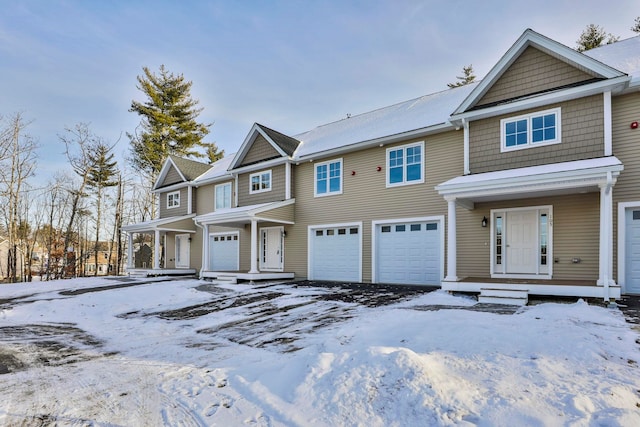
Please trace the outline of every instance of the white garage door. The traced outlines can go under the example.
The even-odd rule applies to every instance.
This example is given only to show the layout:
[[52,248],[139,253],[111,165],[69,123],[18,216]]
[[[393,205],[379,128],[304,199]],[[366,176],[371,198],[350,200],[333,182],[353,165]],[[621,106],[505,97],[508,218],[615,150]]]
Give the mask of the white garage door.
[[361,282],[361,230],[360,226],[342,226],[340,227],[312,228],[310,232],[310,279],[334,281]]
[[209,240],[210,244],[209,249],[209,266],[211,271],[237,271],[239,268],[239,242],[237,233],[230,233],[226,234],[218,234],[210,235]]
[[381,283],[412,284],[421,285],[435,285],[441,282],[441,227],[439,221],[424,221],[422,222],[413,222],[386,224],[380,224],[376,226],[376,267],[377,271],[376,282]]
[[625,293],[632,294],[640,294],[640,208],[626,210],[625,237]]

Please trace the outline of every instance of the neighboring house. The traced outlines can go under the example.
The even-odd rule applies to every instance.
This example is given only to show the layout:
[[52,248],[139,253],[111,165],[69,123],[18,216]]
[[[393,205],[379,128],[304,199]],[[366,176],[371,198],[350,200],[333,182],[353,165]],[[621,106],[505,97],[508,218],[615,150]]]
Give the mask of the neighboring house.
[[[578,52],[528,29],[481,82],[440,92],[331,123],[291,137],[255,123],[237,153],[210,166],[173,157],[168,158],[154,190],[160,195],[160,219],[125,227],[130,234],[143,232],[155,234],[154,273],[198,271],[201,277],[251,279],[288,277],[356,282],[442,285],[443,289],[476,292],[489,288],[525,290],[533,294],[619,298],[621,293],[640,293],[640,151],[636,146],[640,141],[640,36],[582,53]],[[168,254],[161,266],[159,255],[162,237]],[[179,251],[180,265],[173,261]]]
[[[115,272],[115,265],[117,261],[117,249],[113,243],[102,241],[98,243],[98,255],[97,276],[105,276]],[[95,261],[94,248],[91,247],[84,256],[85,257],[83,273],[88,276],[94,275],[96,272],[96,265]],[[151,251],[149,248],[149,262],[150,260]],[[90,246],[94,246],[94,243],[89,243]]]

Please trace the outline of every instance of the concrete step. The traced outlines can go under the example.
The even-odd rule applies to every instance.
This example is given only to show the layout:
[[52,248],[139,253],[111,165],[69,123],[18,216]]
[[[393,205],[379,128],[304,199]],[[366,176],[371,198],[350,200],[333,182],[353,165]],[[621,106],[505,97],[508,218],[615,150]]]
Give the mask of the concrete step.
[[479,295],[478,299],[478,303],[493,304],[512,305],[523,306],[527,305],[528,301],[528,298],[521,298],[499,297],[492,297]]
[[216,277],[216,281],[220,283],[237,284],[237,277],[233,275],[219,275]]
[[528,290],[497,288],[481,288],[481,291],[477,301],[481,303],[526,306],[528,302]]

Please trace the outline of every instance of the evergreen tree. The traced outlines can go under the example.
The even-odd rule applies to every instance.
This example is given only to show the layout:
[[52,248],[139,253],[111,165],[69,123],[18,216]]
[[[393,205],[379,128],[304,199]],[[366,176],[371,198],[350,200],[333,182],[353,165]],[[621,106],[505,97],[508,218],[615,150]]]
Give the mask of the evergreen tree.
[[463,67],[463,76],[456,76],[457,82],[446,84],[450,88],[454,88],[466,85],[471,83],[475,81],[476,76],[474,74],[473,68],[472,64]]
[[131,142],[131,152],[132,156],[129,160],[134,168],[149,173],[151,180],[155,178],[167,156],[171,154],[188,157],[205,157],[197,148],[207,149],[203,139],[209,132],[210,124],[200,123],[196,120],[203,108],[197,108],[198,101],[191,98],[190,90],[193,82],[186,81],[182,74],[176,75],[167,71],[162,64],[158,74],[151,72],[148,67],[143,67],[144,74],[137,77],[138,84],[137,88],[143,92],[148,99],[144,102],[132,101],[130,111],[136,113],[141,116],[141,122],[135,134],[126,133]]
[[580,52],[582,52],[599,47],[603,44],[611,44],[618,41],[619,37],[606,32],[603,28],[598,25],[593,24],[589,24],[582,33],[577,43],[576,49]]
[[206,156],[209,164],[212,164],[219,160],[223,158],[225,153],[224,150],[219,150],[216,144],[214,143],[205,143],[206,151]]
[[[89,188],[95,191],[96,213],[96,225],[94,247],[94,261],[95,269],[93,274],[97,276],[98,272],[100,229],[101,229],[104,192],[106,188],[118,185],[117,177],[118,173],[117,166],[117,161],[114,160],[114,155],[112,152],[113,147],[107,146],[102,140],[98,140],[93,149],[93,157],[94,162],[90,170],[87,185]],[[110,266],[110,257],[107,261],[107,266]]]
[[634,25],[631,29],[633,32],[640,33],[640,16],[639,16],[635,18]]

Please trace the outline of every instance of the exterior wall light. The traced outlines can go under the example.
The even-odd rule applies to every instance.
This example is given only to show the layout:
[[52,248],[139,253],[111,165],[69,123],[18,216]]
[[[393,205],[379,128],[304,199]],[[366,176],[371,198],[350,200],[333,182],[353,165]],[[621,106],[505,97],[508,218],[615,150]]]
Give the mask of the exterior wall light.
[[487,219],[484,215],[481,223],[481,224],[483,228],[486,228],[488,224],[488,220]]

